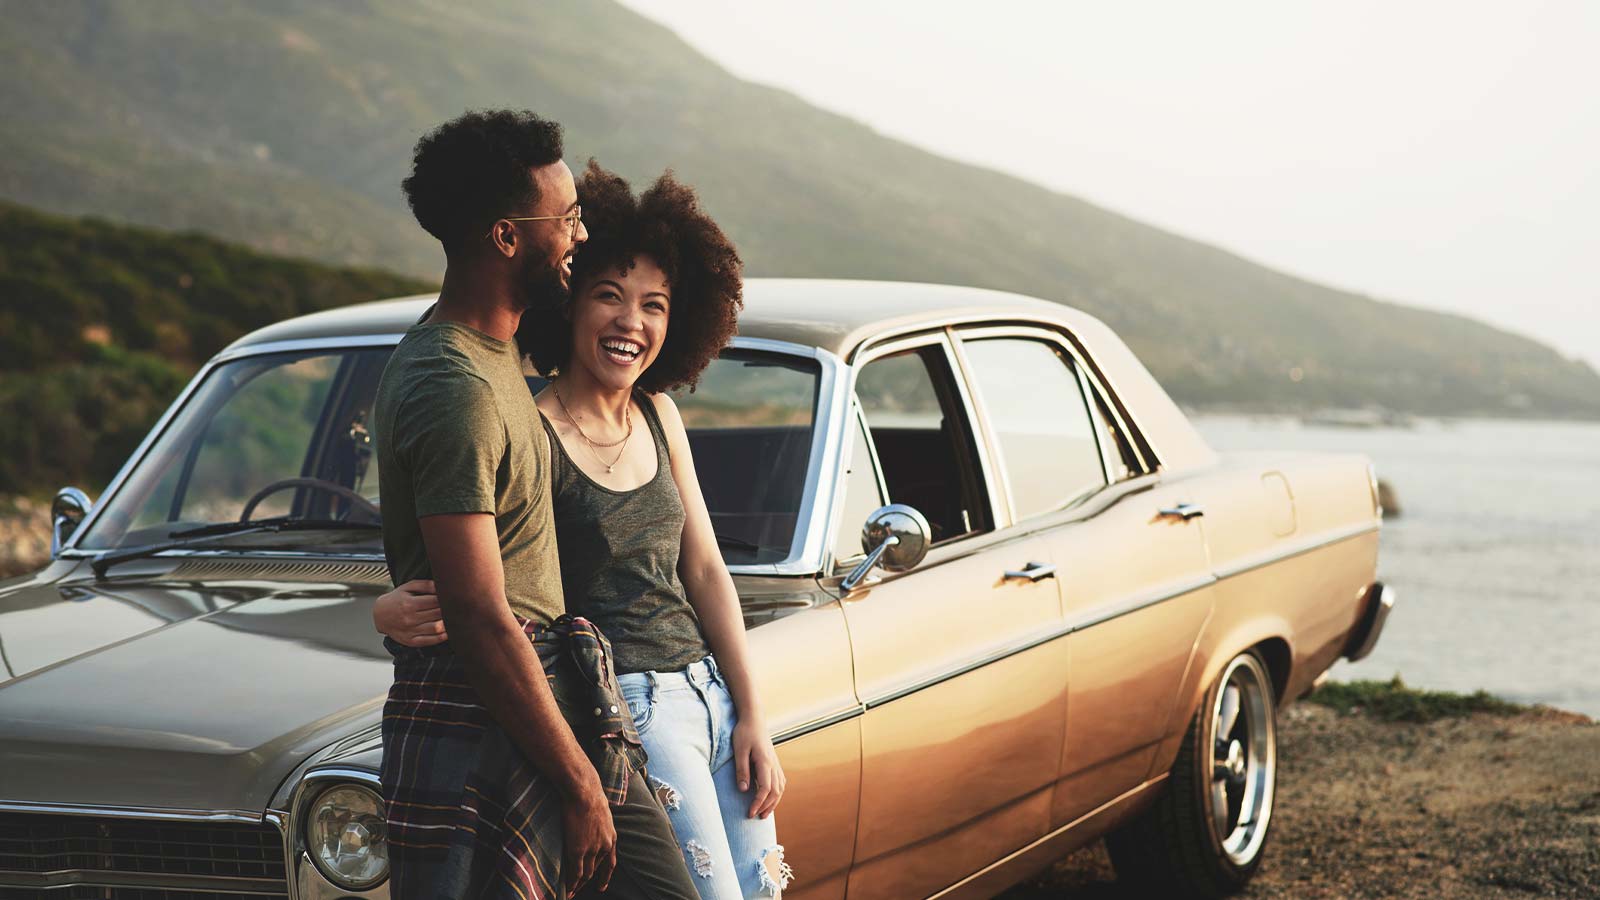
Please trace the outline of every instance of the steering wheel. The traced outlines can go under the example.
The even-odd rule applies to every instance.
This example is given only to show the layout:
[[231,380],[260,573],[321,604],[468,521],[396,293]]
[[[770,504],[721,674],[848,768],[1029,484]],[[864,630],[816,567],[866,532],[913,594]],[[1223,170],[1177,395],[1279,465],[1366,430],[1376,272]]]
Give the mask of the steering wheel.
[[244,506],[239,521],[248,522],[255,509],[264,499],[273,494],[291,488],[304,488],[330,493],[350,501],[377,521],[381,521],[381,513],[378,506],[355,491],[333,482],[315,478],[289,478],[270,483],[251,496]]

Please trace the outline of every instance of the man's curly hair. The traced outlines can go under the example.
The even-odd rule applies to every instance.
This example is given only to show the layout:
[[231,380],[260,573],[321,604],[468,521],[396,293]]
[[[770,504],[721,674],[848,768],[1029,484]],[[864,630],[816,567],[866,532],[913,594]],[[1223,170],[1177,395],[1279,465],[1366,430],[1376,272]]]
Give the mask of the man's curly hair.
[[[574,299],[588,282],[614,268],[628,273],[640,255],[651,257],[664,273],[672,290],[667,335],[654,363],[640,376],[638,387],[651,394],[683,386],[694,387],[703,371],[735,334],[742,302],[742,262],[733,243],[700,207],[695,192],[667,171],[636,199],[627,181],[591,160],[577,186],[584,224],[590,235],[574,257],[570,282]],[[542,374],[549,375],[568,363],[572,350],[571,324],[561,307],[530,310],[523,315],[517,335],[519,346]]]
[[412,172],[401,185],[418,223],[450,251],[477,232],[486,232],[497,218],[534,207],[540,197],[530,169],[554,164],[563,158],[562,127],[527,110],[484,110],[467,112],[426,133],[415,145]]

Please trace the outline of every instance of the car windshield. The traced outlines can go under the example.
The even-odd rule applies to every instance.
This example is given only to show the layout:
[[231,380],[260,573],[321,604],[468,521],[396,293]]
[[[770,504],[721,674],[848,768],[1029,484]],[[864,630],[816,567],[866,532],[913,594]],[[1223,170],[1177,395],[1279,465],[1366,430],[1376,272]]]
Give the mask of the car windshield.
[[[166,542],[198,529],[246,521],[291,521],[320,527],[206,535],[206,548],[382,553],[381,536],[370,525],[380,520],[378,465],[370,431],[371,406],[390,348],[357,348],[252,356],[216,365],[180,408],[120,488],[107,501],[76,546],[90,551],[121,550]],[[794,540],[812,442],[820,369],[814,360],[730,349],[704,372],[696,391],[675,394],[687,428],[703,492],[726,560],[730,565],[773,562],[787,558]]]

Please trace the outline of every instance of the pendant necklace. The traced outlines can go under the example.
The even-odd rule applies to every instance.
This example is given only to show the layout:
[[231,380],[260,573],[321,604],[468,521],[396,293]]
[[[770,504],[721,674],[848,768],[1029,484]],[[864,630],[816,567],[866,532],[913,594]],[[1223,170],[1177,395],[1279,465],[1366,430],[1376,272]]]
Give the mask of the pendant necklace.
[[[578,432],[588,447],[592,456],[603,466],[608,474],[613,473],[615,465],[619,463],[626,450],[627,443],[632,434],[631,411],[631,399],[624,409],[625,420],[627,428],[623,437],[619,441],[608,443],[597,443],[590,439],[565,403],[557,385],[552,385],[552,389],[561,408],[569,421]],[[616,457],[608,463],[599,452],[599,448],[609,448],[621,445]]]

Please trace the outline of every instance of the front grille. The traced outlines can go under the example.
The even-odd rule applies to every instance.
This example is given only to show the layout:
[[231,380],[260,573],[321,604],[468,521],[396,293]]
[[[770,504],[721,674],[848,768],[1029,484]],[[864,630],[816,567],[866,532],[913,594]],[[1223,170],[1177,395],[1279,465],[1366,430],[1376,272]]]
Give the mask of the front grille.
[[[146,885],[162,876],[267,879],[274,885],[273,893],[255,896],[285,896],[287,891],[282,839],[277,829],[267,824],[182,822],[0,812],[0,883],[23,884],[53,873],[75,873],[73,880],[117,884],[120,876],[133,875],[130,881]],[[111,898],[127,900],[201,900],[214,894],[133,886],[109,888],[79,884],[48,889],[31,888],[21,894],[16,887],[0,887],[0,898],[28,895],[55,898]],[[264,890],[257,881],[252,890]]]

